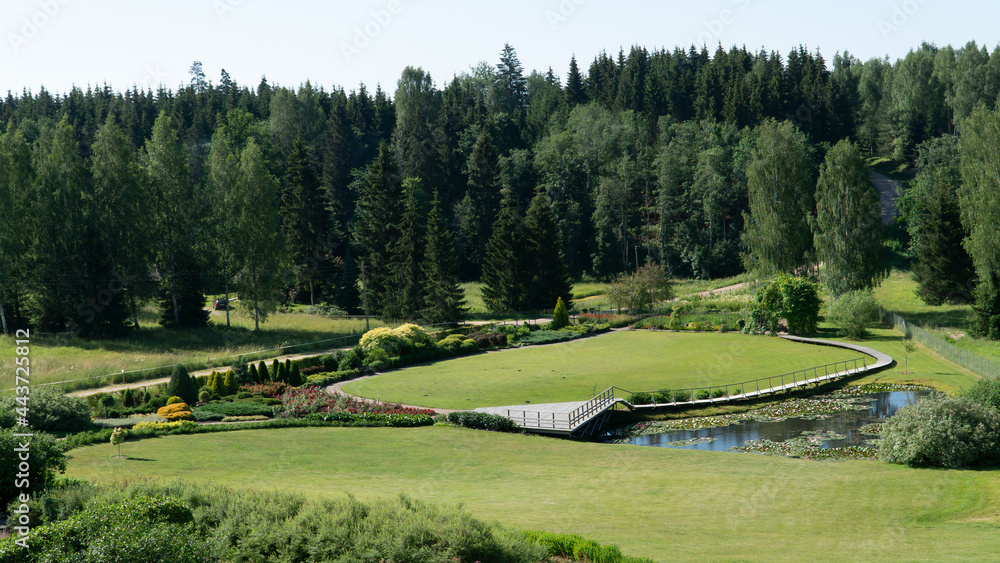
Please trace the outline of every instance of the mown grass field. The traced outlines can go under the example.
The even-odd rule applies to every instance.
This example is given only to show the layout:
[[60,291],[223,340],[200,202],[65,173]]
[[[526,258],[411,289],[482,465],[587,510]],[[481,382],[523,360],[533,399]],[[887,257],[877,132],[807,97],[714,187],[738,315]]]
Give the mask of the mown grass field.
[[347,393],[401,403],[443,408],[468,408],[585,400],[613,385],[632,391],[650,391],[731,384],[860,357],[855,351],[793,343],[776,338],[735,334],[622,331],[561,344],[518,349],[454,359],[390,372],[371,379],[347,384],[344,389]]
[[916,295],[918,284],[914,281],[911,272],[894,271],[875,291],[875,295],[882,307],[898,314],[910,322],[928,329],[940,337],[950,341],[961,348],[969,350],[994,361],[1000,361],[1000,342],[970,336],[968,332],[974,318],[974,313],[970,304],[930,306],[924,303]]
[[[179,331],[159,326],[152,310],[146,310],[140,318],[141,330],[135,331],[126,339],[92,341],[65,335],[50,335],[32,334],[30,347],[31,383],[38,384],[76,380],[75,385],[86,388],[87,380],[117,373],[176,364],[205,365],[210,359],[241,354],[250,354],[273,348],[335,338],[362,331],[365,325],[364,320],[331,318],[304,314],[275,314],[255,333],[251,319],[231,312],[232,328],[225,328],[225,311],[212,311],[209,328]],[[0,337],[0,364],[12,374],[15,349],[13,337]],[[219,365],[229,365],[235,358],[219,361]],[[332,342],[318,346],[333,348],[338,343]],[[276,356],[281,352],[275,351],[267,355]],[[292,352],[309,348],[292,348]],[[14,386],[11,382],[2,389]],[[376,320],[374,326],[382,326]]]
[[572,442],[549,438],[491,433],[450,427],[429,427],[414,429],[288,429],[170,437],[125,443],[121,450],[128,460],[111,459],[115,452],[109,444],[71,450],[68,476],[96,480],[151,478],[179,478],[267,490],[277,489],[317,497],[338,497],[349,493],[363,499],[404,494],[436,503],[463,504],[476,516],[497,520],[517,528],[581,534],[601,542],[618,544],[626,553],[668,561],[992,561],[1000,551],[1000,474],[996,470],[976,471],[917,470],[875,462],[828,463],[753,455]]

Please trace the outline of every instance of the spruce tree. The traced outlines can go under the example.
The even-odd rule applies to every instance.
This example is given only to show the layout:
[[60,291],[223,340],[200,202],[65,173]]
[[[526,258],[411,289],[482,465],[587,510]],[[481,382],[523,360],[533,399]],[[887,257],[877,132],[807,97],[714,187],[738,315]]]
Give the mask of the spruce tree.
[[194,380],[183,365],[178,364],[173,368],[170,379],[167,385],[167,395],[179,397],[189,405],[193,405],[197,403],[197,397],[198,391]]
[[283,192],[281,213],[288,251],[291,258],[297,282],[304,285],[308,291],[310,305],[316,305],[317,285],[323,288],[326,284],[326,278],[333,275],[331,244],[321,244],[330,233],[329,214],[323,202],[320,179],[309,156],[308,151],[301,139],[296,139],[289,161],[285,187]]
[[267,383],[273,381],[273,380],[265,362],[260,362],[258,371],[259,377],[259,381],[262,383]]
[[459,283],[457,263],[452,236],[446,225],[441,209],[441,204],[436,191],[427,220],[427,232],[425,240],[425,251],[423,263],[423,274],[426,281],[426,288],[424,298],[424,307],[421,314],[422,320],[429,325],[454,322],[459,320],[465,312],[464,303],[464,293]]
[[260,376],[255,364],[251,363],[249,367],[250,378],[253,383],[262,383]]
[[526,302],[528,277],[530,273],[521,258],[526,246],[521,218],[509,190],[504,190],[504,196],[499,215],[493,225],[493,233],[487,245],[482,276],[482,297],[487,308],[492,312],[514,312],[524,308]]
[[354,225],[354,239],[360,250],[359,260],[364,260],[367,293],[370,309],[377,314],[383,313],[394,289],[392,285],[392,250],[399,239],[399,227],[402,219],[401,198],[401,184],[388,146],[383,142],[379,148],[378,156],[368,167],[363,180],[363,193],[358,202],[357,215]]
[[283,381],[282,364],[276,358],[272,362],[270,371],[271,381]]
[[[424,253],[424,219],[418,207],[418,195],[412,192],[407,194],[406,206],[400,226],[400,238],[392,250],[392,283],[393,291],[387,300],[382,315],[392,319],[415,319],[423,307],[425,288],[424,276],[421,266]],[[413,190],[419,190],[420,182],[408,180],[405,184],[410,184]]]
[[887,273],[882,254],[882,239],[881,208],[878,194],[872,182],[870,169],[855,145],[844,139],[830,150],[821,169],[816,193],[817,203],[815,246],[818,260],[825,265],[820,275],[834,297],[853,291],[862,291],[877,286]]
[[222,383],[220,386],[224,391],[219,394],[232,395],[238,392],[239,386],[232,370],[227,370],[225,374],[222,378]]
[[961,224],[961,214],[957,193],[961,183],[957,136],[948,135],[925,142],[919,148],[918,164],[920,171],[905,194],[903,207],[915,260],[912,266],[914,277],[919,285],[917,294],[928,305],[971,302],[974,276],[972,261],[963,245],[965,232]]
[[301,375],[300,370],[297,363],[294,363],[289,371],[289,374],[287,383],[293,387],[297,387],[301,386],[304,382]]
[[583,78],[580,72],[575,55],[571,59],[569,71],[567,78],[565,90],[565,95],[566,105],[571,109],[577,105],[581,104],[585,104],[587,100],[584,88]]
[[571,283],[563,254],[560,232],[548,197],[539,189],[530,204],[524,224],[525,239],[524,258],[526,264],[528,281],[525,288],[527,308],[535,310],[542,310],[552,306],[558,299],[562,299],[568,309],[572,304]]

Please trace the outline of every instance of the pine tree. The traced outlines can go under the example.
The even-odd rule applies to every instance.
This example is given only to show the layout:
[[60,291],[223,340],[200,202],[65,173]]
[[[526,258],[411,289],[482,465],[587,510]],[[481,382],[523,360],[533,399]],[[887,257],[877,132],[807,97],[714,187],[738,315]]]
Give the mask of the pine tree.
[[193,405],[197,403],[197,397],[198,391],[194,380],[183,365],[178,364],[173,368],[170,379],[167,385],[167,395],[179,397],[189,405]]
[[256,365],[251,363],[249,367],[250,378],[253,383],[262,383],[259,372],[258,371]]
[[440,324],[458,321],[464,313],[464,293],[459,283],[457,264],[452,236],[446,226],[437,192],[436,191],[427,220],[427,232],[424,244],[425,251],[423,263],[423,274],[426,281],[426,289],[424,297],[424,307],[421,314],[422,320],[428,324]]
[[817,207],[815,244],[818,260],[825,265],[820,275],[833,296],[839,296],[851,291],[860,291],[876,287],[887,273],[882,254],[882,239],[881,208],[878,194],[871,180],[870,169],[855,145],[844,139],[830,150],[821,169],[816,193]]
[[259,378],[260,383],[267,383],[273,381],[272,377],[267,367],[266,362],[261,361],[259,364],[258,372]]
[[562,243],[559,229],[552,211],[549,198],[539,189],[529,207],[524,224],[525,240],[524,259],[527,265],[526,306],[534,310],[545,309],[561,298],[567,307],[572,307],[571,283],[562,250]]
[[152,399],[152,395],[148,390],[143,392],[142,399],[142,404],[148,404]]
[[569,311],[566,305],[563,301],[561,297],[558,297],[553,313],[552,328],[556,330],[569,325]]
[[482,278],[483,285],[482,296],[485,304],[491,312],[514,312],[520,310],[526,306],[528,276],[532,275],[521,258],[526,246],[521,218],[509,190],[504,190],[504,197],[499,215],[493,225],[493,233],[487,245]]
[[520,63],[515,49],[508,42],[502,51],[500,61],[497,65],[497,84],[500,96],[500,110],[511,114],[522,110],[527,106],[528,96],[526,80],[523,74],[523,68]]
[[131,408],[137,406],[135,398],[131,389],[124,389],[122,396],[122,403],[123,407],[127,408]]

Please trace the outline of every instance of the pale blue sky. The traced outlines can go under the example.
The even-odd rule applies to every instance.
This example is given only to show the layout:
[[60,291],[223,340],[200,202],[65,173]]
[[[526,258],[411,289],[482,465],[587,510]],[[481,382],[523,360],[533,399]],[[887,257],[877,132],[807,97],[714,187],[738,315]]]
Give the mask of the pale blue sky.
[[263,74],[272,82],[292,87],[308,79],[328,89],[335,84],[352,90],[363,80],[372,90],[378,82],[391,94],[402,69],[409,64],[429,71],[438,86],[481,60],[495,63],[505,41],[513,44],[526,71],[553,69],[564,76],[573,52],[585,69],[601,49],[613,53],[636,43],[651,48],[707,43],[713,51],[717,43],[780,51],[784,55],[799,43],[821,51],[829,62],[837,51],[846,50],[863,59],[887,55],[894,60],[925,40],[959,47],[972,39],[992,50],[1000,41],[1000,3],[990,1],[898,0],[846,0],[822,2],[775,0],[654,1],[646,0],[509,0],[502,2],[460,2],[456,0],[362,0],[348,1],[286,0],[281,2],[260,0],[5,0],[0,49],[0,91],[45,88],[64,93],[72,86],[109,84],[116,89],[162,83],[172,88],[187,80],[191,61],[202,60],[207,77],[217,84],[222,67],[239,83],[256,86]]

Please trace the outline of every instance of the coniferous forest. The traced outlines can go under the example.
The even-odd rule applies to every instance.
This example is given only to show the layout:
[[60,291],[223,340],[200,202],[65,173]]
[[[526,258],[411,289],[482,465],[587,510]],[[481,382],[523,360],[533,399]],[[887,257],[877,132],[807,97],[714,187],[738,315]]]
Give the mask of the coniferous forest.
[[920,45],[901,60],[858,60],[845,52],[830,59],[799,46],[786,54],[741,48],[650,50],[640,47],[557,63],[545,73],[524,71],[513,47],[455,77],[433,77],[413,66],[404,70],[394,90],[332,87],[235,83],[225,71],[214,81],[194,62],[189,83],[174,90],[117,89],[112,84],[55,94],[43,89],[8,94],[0,103],[0,305],[5,326],[27,321],[41,331],[74,331],[85,337],[122,336],[138,325],[137,308],[157,302],[165,326],[194,327],[206,324],[205,294],[239,295],[240,311],[261,322],[284,301],[332,304],[351,313],[362,309],[362,286],[374,315],[443,323],[463,314],[462,281],[483,281],[486,305],[497,311],[551,310],[559,296],[569,302],[570,279],[609,279],[651,261],[675,277],[721,278],[745,271],[792,272],[823,262],[825,283],[834,294],[872,286],[885,272],[877,195],[868,180],[873,156],[910,164],[920,171],[903,201],[904,223],[895,233],[910,253],[927,302],[975,301],[980,333],[1000,338],[1000,182],[998,176],[1000,54],[972,43],[960,48]]

